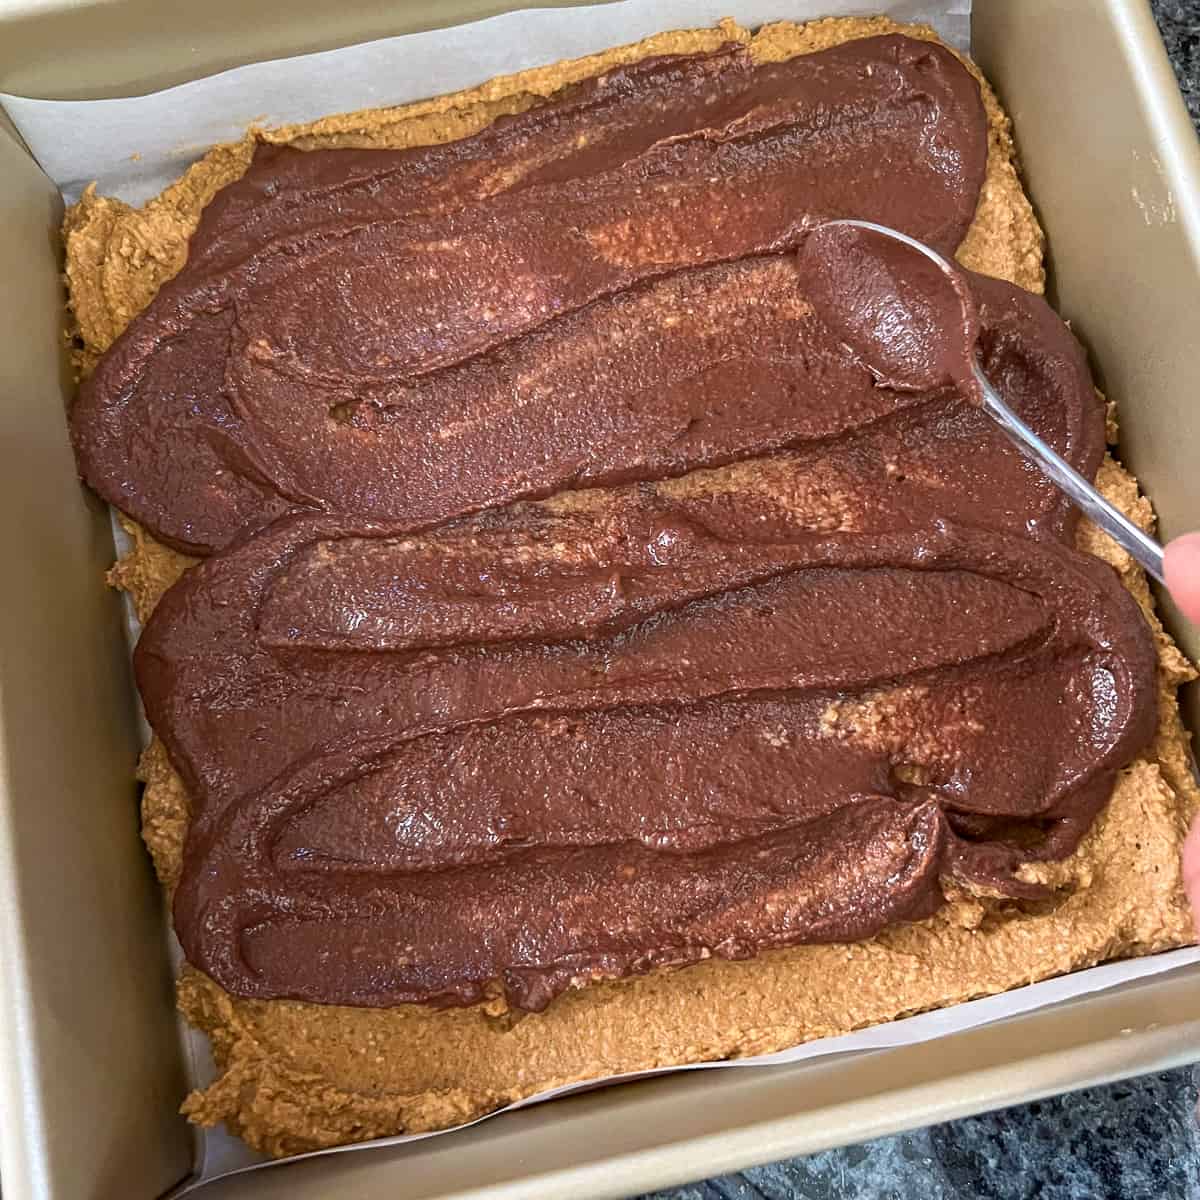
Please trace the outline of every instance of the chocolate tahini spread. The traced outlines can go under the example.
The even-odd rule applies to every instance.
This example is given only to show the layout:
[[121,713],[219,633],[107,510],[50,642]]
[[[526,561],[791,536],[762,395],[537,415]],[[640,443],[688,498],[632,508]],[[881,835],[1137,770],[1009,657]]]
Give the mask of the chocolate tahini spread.
[[417,538],[329,517],[292,517],[191,572],[162,600],[137,649],[138,676],[148,713],[197,800],[175,903],[177,929],[189,958],[234,993],[364,1005],[477,1002],[499,980],[513,1005],[538,1009],[569,985],[717,955],[736,957],[807,940],[857,939],[936,907],[944,874],[1018,896],[1038,893],[1018,877],[1021,862],[1068,853],[1109,793],[1113,774],[1154,732],[1154,650],[1134,604],[1108,566],[1053,544],[943,524],[901,533],[819,535],[738,501],[671,504],[632,488],[569,514],[529,505]]
[[[308,507],[419,527],[508,501],[574,487],[662,477],[839,432],[805,416],[840,381],[824,355],[793,266],[755,256],[795,246],[804,227],[826,216],[858,216],[890,224],[953,254],[974,215],[987,157],[987,123],[977,83],[948,50],[930,43],[888,34],[777,63],[755,64],[740,47],[700,56],[653,59],[610,71],[556,99],[457,142],[403,151],[258,149],[248,173],[207,206],[183,267],[108,350],[82,388],[71,421],[81,473],[94,490],[176,548],[204,554],[289,508]],[[896,398],[879,394],[864,415],[889,411]]]
[[[1021,867],[1071,852],[1154,727],[1155,649],[1136,605],[1108,566],[1065,547],[1075,523],[1067,504],[973,408],[962,366],[972,352],[1011,405],[1084,474],[1094,474],[1103,450],[1103,415],[1078,345],[1043,301],[1003,282],[964,274],[970,322],[908,260],[817,228],[826,216],[859,216],[895,226],[951,255],[973,216],[987,151],[978,86],[946,50],[885,36],[774,65],[754,65],[740,49],[625,66],[463,142],[405,152],[259,150],[248,174],[209,205],[183,269],[102,360],[76,406],[73,429],[86,479],[176,547],[213,553],[165,595],[145,629],[134,660],[145,708],[193,802],[174,919],[187,957],[233,994],[359,1005],[470,1004],[501,992],[514,1007],[539,1010],[568,987],[716,957],[737,958],[808,941],[854,940],[935,911],[947,878],[1016,898],[1042,895]],[[729,478],[671,478],[770,452]],[[848,321],[830,297],[858,298]]]

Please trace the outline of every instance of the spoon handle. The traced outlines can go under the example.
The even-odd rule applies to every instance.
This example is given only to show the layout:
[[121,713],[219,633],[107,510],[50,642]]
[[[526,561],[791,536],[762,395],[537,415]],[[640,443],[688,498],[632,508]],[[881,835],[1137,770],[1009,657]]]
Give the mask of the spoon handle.
[[1045,475],[1065,493],[1093,523],[1110,536],[1123,548],[1157,581],[1164,583],[1162,546],[1144,532],[1106,499],[1012,411],[992,386],[976,362],[974,373],[983,394],[985,410],[1024,454],[1036,463]]

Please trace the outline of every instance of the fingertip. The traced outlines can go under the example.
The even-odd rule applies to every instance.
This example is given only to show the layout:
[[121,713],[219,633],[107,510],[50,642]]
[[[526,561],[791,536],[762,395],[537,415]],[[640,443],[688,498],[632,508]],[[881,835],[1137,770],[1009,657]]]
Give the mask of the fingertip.
[[1173,599],[1189,620],[1200,624],[1200,532],[1193,532],[1181,536],[1171,541],[1164,549],[1164,571],[1167,587]]

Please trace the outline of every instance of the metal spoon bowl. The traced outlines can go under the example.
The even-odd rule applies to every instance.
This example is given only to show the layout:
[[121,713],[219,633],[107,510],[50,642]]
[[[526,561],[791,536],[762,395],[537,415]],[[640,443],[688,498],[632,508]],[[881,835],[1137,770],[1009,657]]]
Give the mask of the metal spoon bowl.
[[[1086,516],[1130,554],[1157,581],[1165,583],[1163,571],[1163,547],[1144,532],[1106,499],[1012,410],[988,380],[979,363],[977,353],[973,351],[971,357],[974,376],[982,395],[982,406],[1023,454],[1035,462],[1044,474],[1069,497]],[[958,269],[933,249],[908,235],[886,226],[862,220],[842,219],[824,223],[839,226],[850,226],[872,231],[903,243],[925,256],[953,280]]]

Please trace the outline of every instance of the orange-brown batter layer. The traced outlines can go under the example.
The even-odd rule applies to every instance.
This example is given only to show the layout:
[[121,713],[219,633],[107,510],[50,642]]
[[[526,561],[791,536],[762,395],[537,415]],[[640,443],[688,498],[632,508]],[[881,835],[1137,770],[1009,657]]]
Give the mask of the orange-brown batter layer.
[[[234,1000],[198,971],[186,969],[180,984],[180,1006],[212,1039],[219,1078],[187,1101],[190,1116],[203,1123],[225,1122],[254,1146],[278,1154],[456,1123],[529,1094],[568,1082],[661,1065],[760,1053],[1018,985],[1121,955],[1146,953],[1192,940],[1178,866],[1183,829],[1197,802],[1173,691],[1191,669],[1157,625],[1142,575],[1121,551],[1085,525],[1078,545],[1113,562],[1154,628],[1159,660],[1159,729],[1150,751],[1120,773],[1110,804],[1074,855],[1060,863],[1026,865],[1022,875],[1052,887],[1051,900],[1003,900],[956,889],[938,915],[850,945],[807,946],[568,991],[542,1012],[517,1018],[499,1001],[443,1012],[416,1005],[379,1009],[325,1007],[298,1002]],[[142,211],[90,194],[67,216],[68,272],[84,370],[180,266],[201,208],[216,190],[245,171],[253,145],[252,138],[216,149]],[[770,26],[754,37],[736,27],[664,34],[632,46],[490,82],[477,90],[398,109],[352,114],[258,136],[299,145],[417,146],[461,137],[578,79],[653,54],[712,49],[734,36],[758,59],[777,59],[898,28],[884,18]],[[1042,238],[1016,175],[1006,120],[984,84],[990,131],[988,171],[976,217],[958,254],[965,266],[1041,291]],[[757,494],[808,519],[818,509],[837,530],[845,518],[835,482],[810,471],[798,476],[786,458],[768,458],[690,475],[660,487],[664,495],[685,498],[730,491]],[[157,742],[143,756],[145,835],[165,884],[176,882],[188,818],[188,797]],[[130,591],[142,617],[189,562],[134,529],[135,549],[113,569],[113,583]],[[1110,459],[1098,473],[1102,490],[1145,523],[1151,514],[1130,478]],[[890,738],[887,711],[872,707],[834,715],[861,738]],[[570,495],[551,503],[564,512],[581,502]]]

